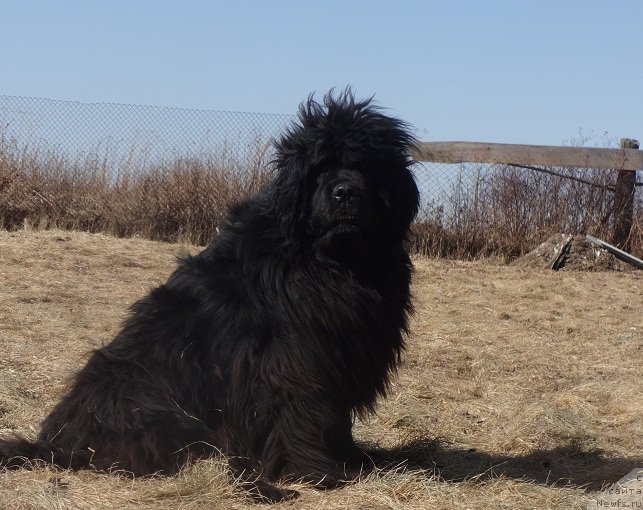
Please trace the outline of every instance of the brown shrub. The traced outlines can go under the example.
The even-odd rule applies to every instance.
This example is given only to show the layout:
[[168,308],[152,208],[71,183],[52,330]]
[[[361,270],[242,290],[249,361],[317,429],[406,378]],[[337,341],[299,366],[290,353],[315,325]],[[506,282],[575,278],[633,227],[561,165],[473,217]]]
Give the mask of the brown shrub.
[[170,242],[182,241],[202,245],[214,236],[230,205],[257,191],[267,178],[263,153],[258,152],[254,161],[239,162],[225,155],[206,155],[199,158],[178,157],[174,160],[150,165],[143,172],[127,171],[116,172],[95,154],[74,160],[53,151],[44,152],[27,148],[20,150],[13,144],[5,142],[0,148],[2,156],[0,160],[0,227],[9,230],[30,226],[38,228],[56,228],[94,232],[104,232],[121,237],[138,236]]
[[[413,251],[427,255],[463,259],[470,259],[485,256],[498,256],[510,260],[527,253],[554,233],[584,234],[588,233],[608,241],[613,227],[612,209],[615,172],[601,169],[553,169],[558,176],[533,169],[498,165],[485,167],[468,165],[461,167],[453,179],[445,201],[436,206],[436,201],[426,205],[413,229],[411,245]],[[643,254],[643,199],[639,193],[635,201],[634,224],[629,238],[633,254]]]

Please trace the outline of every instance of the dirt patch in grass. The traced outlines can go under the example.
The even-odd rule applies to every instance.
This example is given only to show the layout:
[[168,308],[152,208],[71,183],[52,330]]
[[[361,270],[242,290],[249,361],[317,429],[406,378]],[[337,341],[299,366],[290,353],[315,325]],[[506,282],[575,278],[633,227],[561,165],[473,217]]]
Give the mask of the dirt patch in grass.
[[[414,291],[416,312],[406,354],[389,398],[380,402],[377,415],[354,427],[358,439],[375,447],[396,469],[381,470],[341,490],[322,492],[303,486],[301,499],[274,508],[354,509],[487,508],[581,508],[603,488],[636,467],[643,467],[643,393],[639,390],[643,375],[643,272],[561,272],[480,262],[456,262],[417,258]],[[175,265],[175,256],[199,248],[73,232],[0,232],[0,435],[14,431],[34,437],[39,423],[61,395],[70,376],[83,363],[89,351],[111,340],[131,303],[167,277]],[[175,477],[136,480],[87,472],[74,473],[46,467],[0,473],[0,509],[102,509],[249,508],[253,506],[234,487],[220,458],[194,465]]]

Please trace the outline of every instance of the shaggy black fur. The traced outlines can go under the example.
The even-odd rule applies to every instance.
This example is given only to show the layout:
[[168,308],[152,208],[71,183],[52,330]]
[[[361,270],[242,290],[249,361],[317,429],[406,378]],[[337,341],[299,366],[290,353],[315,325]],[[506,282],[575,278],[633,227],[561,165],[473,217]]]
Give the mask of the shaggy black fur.
[[45,420],[35,443],[19,438],[0,440],[0,465],[21,466],[26,459],[37,459],[74,469],[123,470],[138,475],[176,472],[185,461],[222,452],[229,457],[231,467],[255,496],[272,502],[296,495],[276,487],[267,481],[304,479],[328,488],[357,475],[368,460],[354,442],[351,432],[354,417],[372,412],[377,395],[384,395],[404,345],[407,317],[411,309],[409,286],[412,267],[403,244],[418,207],[418,193],[407,156],[415,142],[403,123],[385,115],[369,101],[357,102],[348,90],[336,97],[329,93],[321,104],[311,98],[299,108],[299,121],[278,141],[275,178],[258,195],[232,209],[218,237],[200,255],[184,258],[167,282],[136,303],[116,339],[94,353],[75,378],[68,393]]

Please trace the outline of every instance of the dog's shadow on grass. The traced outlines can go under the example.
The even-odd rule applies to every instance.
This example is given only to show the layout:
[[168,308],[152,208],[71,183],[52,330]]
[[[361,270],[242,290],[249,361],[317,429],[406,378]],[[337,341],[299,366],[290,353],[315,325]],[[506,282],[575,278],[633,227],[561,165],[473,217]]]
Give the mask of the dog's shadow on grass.
[[499,477],[529,481],[536,484],[562,486],[568,484],[583,488],[587,491],[599,491],[618,480],[635,468],[643,467],[643,457],[622,458],[610,456],[599,450],[587,450],[575,443],[551,449],[541,450],[522,456],[517,456],[487,453],[472,449],[460,449],[434,439],[426,438],[417,438],[393,448],[374,447],[365,449],[378,467],[385,469],[404,467],[429,471],[448,481],[483,481]]

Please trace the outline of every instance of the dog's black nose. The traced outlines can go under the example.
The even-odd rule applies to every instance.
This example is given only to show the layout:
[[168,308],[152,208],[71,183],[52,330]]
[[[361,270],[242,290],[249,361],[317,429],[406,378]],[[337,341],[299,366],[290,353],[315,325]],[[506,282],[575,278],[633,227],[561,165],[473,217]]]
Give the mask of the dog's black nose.
[[333,188],[332,194],[333,198],[341,204],[346,204],[351,202],[354,200],[359,198],[360,194],[360,189],[356,186],[349,183],[340,183]]

